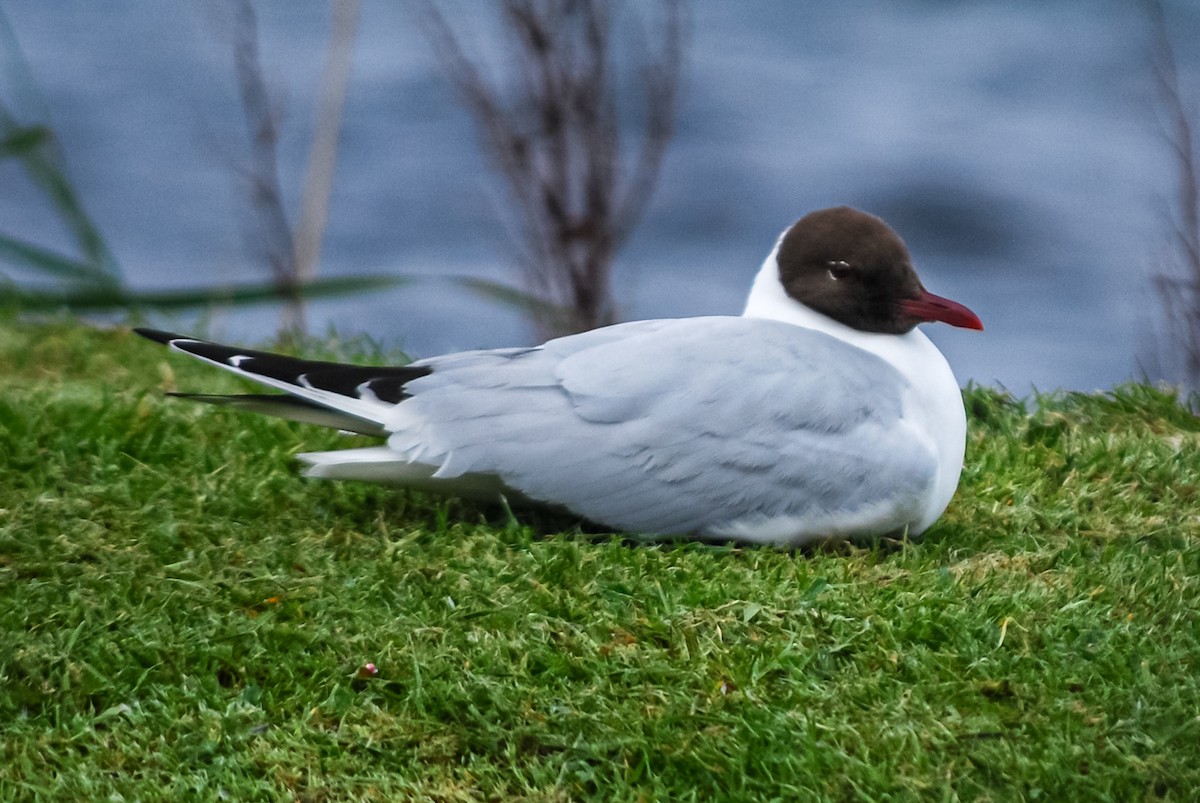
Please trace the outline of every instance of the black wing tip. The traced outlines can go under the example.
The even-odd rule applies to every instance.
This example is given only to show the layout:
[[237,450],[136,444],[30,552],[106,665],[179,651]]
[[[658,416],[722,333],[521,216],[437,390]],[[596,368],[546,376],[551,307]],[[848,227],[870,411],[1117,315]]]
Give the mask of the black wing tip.
[[151,340],[168,346],[173,340],[184,340],[193,339],[186,336],[175,333],[143,327],[136,327],[132,330],[137,334]]
[[[295,387],[326,391],[349,398],[361,398],[364,384],[381,402],[397,404],[410,397],[404,389],[408,382],[432,373],[434,369],[428,365],[384,366],[363,366],[310,360],[255,350],[232,347],[157,329],[137,327],[132,330],[138,335],[254,379],[279,381]],[[320,403],[271,395],[276,407],[287,405],[322,408]],[[200,394],[170,393],[170,396],[218,404],[229,404],[228,399]],[[280,388],[287,392],[294,392],[287,388]]]

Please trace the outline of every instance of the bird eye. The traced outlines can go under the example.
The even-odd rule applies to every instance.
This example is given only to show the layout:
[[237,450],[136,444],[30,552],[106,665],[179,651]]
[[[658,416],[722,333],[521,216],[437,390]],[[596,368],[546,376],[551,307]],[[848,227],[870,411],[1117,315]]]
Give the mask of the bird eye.
[[835,281],[841,281],[851,276],[853,269],[847,262],[839,260],[827,263],[828,273],[829,277]]

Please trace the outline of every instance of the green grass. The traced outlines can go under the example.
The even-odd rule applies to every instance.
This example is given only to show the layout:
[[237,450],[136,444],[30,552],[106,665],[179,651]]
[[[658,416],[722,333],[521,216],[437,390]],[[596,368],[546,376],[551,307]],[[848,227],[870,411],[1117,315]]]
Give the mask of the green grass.
[[[892,549],[819,550],[811,554],[687,545],[643,546],[569,533],[544,535],[465,505],[369,486],[299,478],[292,454],[336,445],[336,433],[161,398],[160,390],[234,388],[237,381],[123,332],[8,321],[0,330],[0,799],[614,800],[1194,800],[1200,793],[1200,420],[1159,389],[1131,385],[1108,395],[1057,395],[1024,404],[990,389],[967,391],[971,430],[966,469],[956,501],[923,541]],[[368,661],[379,675],[357,677]]]

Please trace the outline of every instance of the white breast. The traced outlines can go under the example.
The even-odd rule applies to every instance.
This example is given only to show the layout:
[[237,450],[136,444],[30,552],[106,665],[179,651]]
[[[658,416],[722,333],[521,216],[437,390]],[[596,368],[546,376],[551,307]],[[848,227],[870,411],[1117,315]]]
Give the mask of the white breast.
[[919,437],[925,438],[938,456],[938,475],[922,516],[910,532],[916,535],[929,527],[947,507],[957,487],[963,464],[966,433],[966,420],[960,387],[946,359],[925,334],[916,329],[902,335],[861,332],[831,319],[798,302],[787,295],[780,282],[776,257],[778,243],[758,272],[742,316],[772,319],[823,332],[880,357],[895,367],[907,381],[906,395],[903,400],[904,418]]

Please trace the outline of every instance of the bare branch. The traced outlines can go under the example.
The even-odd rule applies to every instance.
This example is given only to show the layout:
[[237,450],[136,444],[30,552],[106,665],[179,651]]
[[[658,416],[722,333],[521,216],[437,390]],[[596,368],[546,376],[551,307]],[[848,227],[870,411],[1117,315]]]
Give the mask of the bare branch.
[[1180,81],[1178,68],[1161,0],[1144,0],[1145,9],[1153,26],[1154,76],[1157,90],[1160,127],[1174,161],[1177,186],[1173,204],[1169,204],[1164,216],[1170,233],[1173,257],[1162,260],[1152,281],[1163,308],[1166,323],[1165,342],[1158,347],[1168,352],[1164,364],[1172,362],[1182,367],[1185,379],[1194,386],[1200,386],[1200,159],[1193,115],[1189,110]]
[[644,46],[644,59],[636,71],[645,98],[644,131],[636,147],[623,147],[619,73],[613,59],[616,36],[614,0],[501,0],[497,21],[499,34],[510,47],[512,66],[501,89],[489,82],[467,56],[453,29],[431,0],[417,0],[423,24],[447,77],[480,127],[484,149],[506,186],[518,224],[520,265],[526,286],[551,309],[569,309],[570,315],[535,320],[543,335],[560,334],[604,325],[617,319],[610,286],[614,256],[639,220],[654,186],[673,128],[681,65],[682,0],[661,0],[663,42],[656,57]]
[[291,231],[285,214],[277,169],[277,152],[278,132],[259,58],[257,17],[249,0],[234,0],[233,51],[236,76],[244,115],[250,137],[251,159],[248,174],[251,193],[251,206],[256,233],[252,238],[253,246],[269,269],[274,281],[281,290],[289,294],[289,301],[285,306],[282,328],[302,330],[304,325],[302,301],[299,295],[289,291],[297,285],[296,258]]

